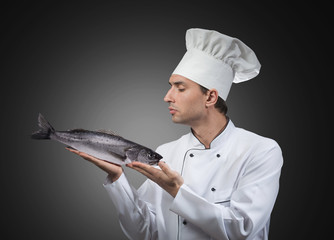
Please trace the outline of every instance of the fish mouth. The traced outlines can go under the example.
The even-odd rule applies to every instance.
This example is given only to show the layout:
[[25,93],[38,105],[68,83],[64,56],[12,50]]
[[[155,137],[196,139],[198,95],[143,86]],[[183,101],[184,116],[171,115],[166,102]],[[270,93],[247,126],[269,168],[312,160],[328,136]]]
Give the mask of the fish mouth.
[[150,164],[148,165],[154,166],[152,165],[157,165],[158,164],[160,160],[157,161],[148,163]]
[[159,154],[157,154],[157,160],[158,162],[164,157]]
[[157,165],[159,162],[163,157],[159,154],[156,153],[156,157],[155,161],[153,161],[149,162],[149,165]]

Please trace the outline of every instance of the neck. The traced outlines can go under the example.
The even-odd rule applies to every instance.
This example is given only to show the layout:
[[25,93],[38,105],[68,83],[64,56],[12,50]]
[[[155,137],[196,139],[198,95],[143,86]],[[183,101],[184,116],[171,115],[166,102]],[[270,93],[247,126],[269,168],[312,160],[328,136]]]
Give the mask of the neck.
[[210,145],[213,140],[224,130],[226,126],[228,121],[226,116],[220,113],[219,113],[215,115],[217,116],[207,118],[207,119],[200,124],[195,126],[190,126],[192,127],[192,131],[193,133],[196,137],[205,147],[206,148],[210,148]]

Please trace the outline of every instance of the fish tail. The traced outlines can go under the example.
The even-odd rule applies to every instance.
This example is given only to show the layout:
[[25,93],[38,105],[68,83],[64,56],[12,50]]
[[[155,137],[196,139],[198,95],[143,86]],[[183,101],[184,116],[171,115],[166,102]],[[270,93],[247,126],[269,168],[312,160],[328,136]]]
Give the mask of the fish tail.
[[43,115],[39,113],[38,118],[38,124],[40,128],[38,131],[34,132],[31,136],[31,138],[36,139],[50,139],[50,135],[56,132],[55,131],[55,130],[51,125],[44,117]]

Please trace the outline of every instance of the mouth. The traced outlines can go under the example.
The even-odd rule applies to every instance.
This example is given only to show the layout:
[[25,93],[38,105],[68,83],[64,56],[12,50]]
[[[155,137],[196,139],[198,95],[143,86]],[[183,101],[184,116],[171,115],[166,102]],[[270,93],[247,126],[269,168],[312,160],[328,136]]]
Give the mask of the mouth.
[[168,107],[170,114],[172,114],[172,115],[176,113],[178,111],[176,109],[172,107]]

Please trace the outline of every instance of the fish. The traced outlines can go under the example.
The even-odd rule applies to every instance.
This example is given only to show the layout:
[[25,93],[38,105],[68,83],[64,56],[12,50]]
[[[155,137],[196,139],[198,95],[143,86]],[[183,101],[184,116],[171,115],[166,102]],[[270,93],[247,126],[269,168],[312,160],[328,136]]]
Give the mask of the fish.
[[32,139],[40,140],[49,139],[57,141],[68,146],[69,147],[106,161],[119,165],[125,165],[135,161],[137,161],[151,165],[157,165],[159,161],[163,158],[160,154],[146,147],[126,139],[111,132],[101,131],[93,131],[82,129],[75,129],[64,131],[56,131],[50,123],[45,118],[40,112],[38,118],[38,122],[39,130],[32,133],[31,136]]

